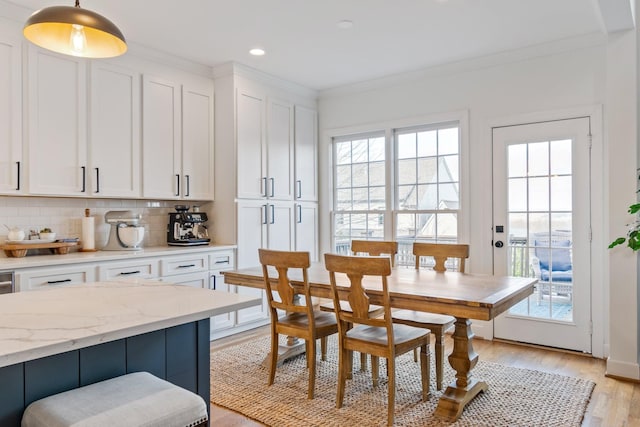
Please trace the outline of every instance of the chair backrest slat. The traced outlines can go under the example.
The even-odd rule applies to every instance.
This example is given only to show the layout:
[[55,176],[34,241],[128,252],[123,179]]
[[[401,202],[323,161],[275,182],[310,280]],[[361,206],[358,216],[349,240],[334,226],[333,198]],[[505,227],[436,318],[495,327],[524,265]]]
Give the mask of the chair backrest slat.
[[[372,326],[385,327],[389,330],[391,329],[391,317],[387,278],[391,273],[391,266],[389,258],[382,257],[347,256],[331,254],[325,254],[325,267],[329,272],[334,304],[339,321],[339,327],[345,328],[347,324],[363,324]],[[370,305],[368,291],[363,285],[364,276],[372,276],[379,277],[382,289],[384,313],[383,317],[370,316]],[[350,310],[344,310],[339,302],[340,295],[350,303]],[[341,273],[347,276],[348,282],[337,279],[336,273]]]
[[370,256],[390,255],[391,259],[391,265],[395,266],[395,259],[398,252],[398,243],[394,241],[357,240],[352,240],[351,245],[351,251],[355,254],[367,254]]
[[[277,316],[277,309],[289,312],[295,312],[310,313],[312,309],[311,304],[305,303],[311,300],[308,282],[307,270],[310,265],[310,257],[308,252],[299,252],[277,251],[263,249],[259,249],[259,257],[262,267],[265,284],[268,303],[273,315]],[[296,304],[296,292],[291,283],[289,272],[290,269],[300,269],[302,272],[302,282],[304,287],[305,305]],[[274,269],[277,273],[276,284],[273,284],[273,276],[269,274],[269,271]],[[274,299],[274,292],[278,295],[280,301]]]
[[413,245],[413,253],[415,257],[415,268],[420,269],[420,256],[430,256],[434,258],[435,262],[434,270],[440,272],[445,272],[447,269],[445,265],[446,260],[450,258],[456,258],[458,261],[458,271],[463,272],[465,271],[465,259],[469,257],[469,245],[465,244],[449,244],[425,243],[415,242]]

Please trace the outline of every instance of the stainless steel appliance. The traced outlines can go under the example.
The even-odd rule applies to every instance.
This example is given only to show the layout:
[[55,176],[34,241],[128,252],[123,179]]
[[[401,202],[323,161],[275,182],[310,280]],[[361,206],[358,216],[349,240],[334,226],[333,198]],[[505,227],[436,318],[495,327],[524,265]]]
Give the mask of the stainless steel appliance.
[[4,272],[0,272],[0,294],[6,294],[14,292],[14,273],[12,272],[2,271]]
[[144,236],[144,227],[139,225],[141,219],[141,215],[130,211],[110,211],[105,214],[105,222],[111,225],[108,241],[103,250],[141,250]]
[[203,212],[189,212],[189,207],[185,205],[175,205],[176,212],[169,213],[169,221],[167,231],[167,244],[173,246],[185,246],[208,245],[210,241],[207,228],[205,224],[208,220],[207,214]]

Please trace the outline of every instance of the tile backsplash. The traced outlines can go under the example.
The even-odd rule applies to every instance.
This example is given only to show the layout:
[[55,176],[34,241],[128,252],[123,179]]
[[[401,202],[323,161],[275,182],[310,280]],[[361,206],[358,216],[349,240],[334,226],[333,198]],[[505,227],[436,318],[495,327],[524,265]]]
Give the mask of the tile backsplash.
[[[0,196],[0,241],[4,241],[7,237],[8,231],[5,226],[22,228],[28,237],[30,229],[38,231],[44,228],[49,228],[57,234],[56,238],[80,238],[82,233],[81,219],[84,215],[85,209],[90,209],[90,215],[95,218],[95,245],[98,250],[106,244],[110,226],[104,222],[105,212],[113,210],[129,210],[142,215],[141,225],[145,227],[145,236],[143,242],[143,247],[160,246],[166,245],[166,231],[168,220],[168,213],[174,211],[175,204],[187,204],[192,207],[199,206],[201,211],[208,212],[210,207],[210,202],[190,203],[175,201],[128,200],[116,199],[91,199]],[[0,257],[4,257],[4,253],[0,252]]]

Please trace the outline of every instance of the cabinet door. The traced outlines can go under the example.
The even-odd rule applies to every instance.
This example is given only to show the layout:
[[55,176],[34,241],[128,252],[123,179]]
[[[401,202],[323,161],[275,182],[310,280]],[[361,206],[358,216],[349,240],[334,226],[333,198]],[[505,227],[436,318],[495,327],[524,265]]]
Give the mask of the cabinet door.
[[[232,312],[229,312],[216,316],[211,317],[210,330],[211,328],[211,333],[234,327],[236,322],[236,311]],[[222,273],[223,270],[215,270],[210,272],[210,278],[209,287],[213,290],[218,290],[231,293],[236,293],[236,286],[226,284],[224,281],[224,277]]]
[[209,285],[209,275],[208,271],[206,272],[194,273],[177,275],[164,277],[161,278],[161,281],[170,284],[189,286],[199,288],[208,289]]
[[263,136],[264,128],[264,120],[265,102],[264,98],[238,89],[237,94],[237,114],[236,118],[237,124],[237,177],[230,177],[230,180],[237,179],[237,198],[255,199],[266,197],[267,179],[264,160],[265,144]]
[[[266,202],[258,200],[256,201],[242,201],[238,202],[238,214],[237,267],[239,268],[254,267],[260,265],[258,255],[258,249],[266,246],[267,242],[266,237],[266,233],[268,218],[268,206]],[[240,310],[237,313],[237,324],[239,325],[268,319],[269,313],[267,309],[266,298],[264,290],[250,288],[248,287],[240,286],[236,288],[238,294],[256,297],[262,297],[263,301],[262,305]]]
[[280,200],[293,200],[293,195],[292,189],[293,187],[293,108],[291,104],[277,100],[270,99],[268,103],[266,131],[267,129],[267,197]]
[[213,82],[197,86],[193,85],[183,86],[182,91],[182,177],[184,184],[181,189],[183,198],[201,200],[213,200],[214,178],[214,171],[213,108]]
[[86,92],[86,64],[83,59],[61,55],[29,45],[29,60],[28,64],[29,76],[29,118],[29,190],[31,194],[78,196],[87,195],[87,175]]
[[317,165],[317,116],[316,111],[297,105],[295,107],[294,131],[295,147],[295,181],[294,192],[296,200],[305,201],[317,201],[317,178],[318,174]]
[[22,98],[21,55],[20,40],[7,37],[0,35],[0,172],[0,194],[19,194],[23,191],[22,178],[23,169],[22,152]]
[[267,240],[269,249],[288,251],[292,250],[294,239],[294,213],[293,204],[289,202],[270,202],[267,207],[267,218],[268,222],[267,227]]
[[314,203],[297,203],[295,206],[295,251],[308,251],[312,262],[318,261],[318,206]]
[[181,145],[180,138],[180,119],[181,105],[180,88],[178,84],[148,75],[143,75],[143,82],[143,196],[151,198],[176,199],[180,197],[182,184],[180,166],[181,161],[180,156]]
[[90,179],[91,194],[97,197],[140,197],[140,152],[141,148],[140,121],[140,74],[134,71],[114,66],[104,62],[93,62],[91,66],[90,85],[90,136],[89,140],[91,164]]

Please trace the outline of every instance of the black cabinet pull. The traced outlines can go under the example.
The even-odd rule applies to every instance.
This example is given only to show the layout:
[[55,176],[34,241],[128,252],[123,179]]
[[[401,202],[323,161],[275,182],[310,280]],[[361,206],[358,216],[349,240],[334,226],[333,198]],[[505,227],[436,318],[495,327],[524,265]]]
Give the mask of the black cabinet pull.
[[297,193],[296,198],[300,199],[301,197],[302,191],[301,180],[297,180],[296,182],[297,186]]
[[266,204],[262,206],[263,210],[263,220],[262,224],[267,224],[268,220],[268,215],[267,211],[268,207],[268,204]]
[[99,193],[100,191],[100,177],[99,168],[97,167],[95,168],[96,174],[96,189],[95,193]]
[[51,281],[47,281],[48,284],[57,284],[69,282],[73,281],[70,279],[65,279],[63,280]]
[[84,166],[81,167],[82,171],[82,187],[81,192],[86,192],[86,167]]
[[20,186],[21,166],[21,162],[19,161],[16,162],[17,168],[17,185],[16,190],[18,191],[20,190]]
[[177,185],[176,188],[177,188],[175,196],[179,196],[180,194],[180,175],[178,174],[176,174],[176,181]]
[[270,197],[274,197],[274,183],[275,179],[272,177],[271,179],[270,177],[271,189]]
[[263,181],[262,185],[263,191],[262,195],[265,197],[267,197],[268,192],[267,191],[267,177],[263,177],[262,180]]
[[185,175],[186,187],[186,192],[185,197],[189,197],[190,195],[190,177],[189,175]]
[[121,275],[128,275],[137,274],[141,273],[140,269],[135,271],[123,272],[118,273]]
[[274,224],[275,222],[275,207],[272,203],[271,208],[271,219],[270,224]]
[[189,264],[185,265],[180,265],[176,267],[179,268],[181,269],[184,268],[188,268],[195,267],[195,264]]
[[219,260],[214,263],[217,264],[226,264],[230,262],[228,261],[230,261],[228,257],[224,260]]
[[302,223],[302,205],[298,204],[297,206],[298,210],[298,218],[297,223]]

